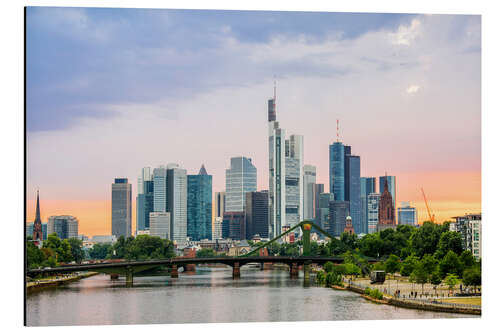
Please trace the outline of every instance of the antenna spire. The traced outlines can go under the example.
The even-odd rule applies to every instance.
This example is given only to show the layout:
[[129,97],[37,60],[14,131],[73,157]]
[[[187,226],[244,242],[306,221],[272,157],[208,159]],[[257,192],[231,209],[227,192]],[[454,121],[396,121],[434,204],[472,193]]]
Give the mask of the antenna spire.
[[337,124],[337,132],[336,134],[337,138],[337,142],[340,142],[339,137],[339,119],[336,120]]

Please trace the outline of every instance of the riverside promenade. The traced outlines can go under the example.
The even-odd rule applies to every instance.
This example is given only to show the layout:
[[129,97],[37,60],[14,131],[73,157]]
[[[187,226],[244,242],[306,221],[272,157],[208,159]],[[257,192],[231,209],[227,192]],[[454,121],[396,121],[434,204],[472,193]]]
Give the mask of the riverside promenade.
[[76,273],[54,276],[46,278],[33,280],[26,283],[26,287],[29,292],[45,288],[56,287],[60,285],[68,283],[99,274],[98,272],[74,272]]
[[[443,291],[443,287],[434,289],[435,288],[424,285],[423,295],[421,285],[416,285],[404,280],[387,280],[382,284],[370,284],[370,279],[361,279],[351,280],[344,278],[345,289],[353,291],[365,295],[365,288],[378,289],[383,295],[383,300],[377,300],[367,297],[372,301],[401,307],[431,311],[447,312],[468,314],[481,315],[480,297],[460,297],[452,296],[447,289]],[[418,297],[411,297],[413,292],[413,296],[416,290]],[[395,293],[398,289],[400,292],[398,298]],[[478,304],[470,304],[472,303],[480,303]]]

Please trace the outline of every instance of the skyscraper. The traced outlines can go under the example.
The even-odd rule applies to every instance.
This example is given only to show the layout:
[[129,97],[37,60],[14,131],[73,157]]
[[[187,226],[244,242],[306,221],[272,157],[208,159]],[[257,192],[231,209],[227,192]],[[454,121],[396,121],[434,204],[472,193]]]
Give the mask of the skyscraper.
[[376,233],[379,220],[379,212],[380,194],[378,193],[370,193],[367,198],[367,207],[368,211],[367,215],[368,227],[368,232],[366,232],[370,234],[372,233]]
[[274,97],[268,101],[268,118],[269,176],[269,203],[270,237],[278,235],[281,231],[283,226],[292,226],[303,220],[303,202],[304,198],[303,169],[303,137],[300,135],[291,135],[289,139],[286,139],[285,130],[280,128],[279,123],[276,119],[276,88],[275,86]]
[[269,238],[269,222],[268,215],[269,211],[268,206],[269,200],[268,191],[261,191],[259,192],[250,192],[246,193],[246,205],[245,209],[246,225],[246,239],[250,239],[256,235],[265,238]]
[[63,215],[61,216],[50,216],[48,219],[47,232],[49,236],[51,234],[55,232],[60,239],[78,238],[78,221],[75,217],[67,215]]
[[[322,226],[322,224],[320,216],[320,196],[324,191],[324,184],[315,184],[314,187],[314,210],[315,208],[314,219],[315,223],[321,226]],[[328,205],[324,208],[328,209]]]
[[170,212],[150,212],[149,221],[150,221],[149,234],[151,236],[155,236],[159,237],[163,239],[170,239],[170,223],[171,225],[170,216]]
[[379,191],[382,195],[386,181],[387,179],[388,190],[390,193],[392,198],[393,206],[395,209],[396,207],[396,181],[395,176],[389,176],[385,175],[387,176],[380,176],[379,179]]
[[161,166],[154,169],[153,172],[153,210],[156,212],[167,212],[168,209],[167,204],[167,170],[165,166]]
[[337,237],[341,235],[345,228],[346,219],[348,215],[349,209],[349,201],[340,201],[336,200],[329,203],[329,214],[330,232],[333,228],[333,233],[329,232],[334,235],[333,236]]
[[150,223],[150,213],[154,211],[154,183],[150,167],[146,167],[142,169],[141,174],[138,178],[138,194],[136,200],[136,232],[145,230],[150,228]]
[[112,235],[118,237],[122,236],[127,237],[131,237],[132,201],[132,185],[128,183],[128,178],[115,178],[115,181],[112,185]]
[[205,167],[202,165],[198,175],[187,175],[187,189],[188,193],[187,202],[187,235],[193,240],[198,241],[202,239],[210,239],[212,236],[212,176],[207,174]]
[[379,219],[377,229],[378,231],[388,228],[392,228],[396,226],[395,216],[395,212],[391,194],[388,190],[388,185],[386,181],[384,184],[384,190],[380,197],[379,210]]
[[331,234],[334,234],[333,224],[330,223],[330,202],[334,202],[334,195],[330,193],[319,193],[318,204],[317,218],[316,223],[322,228]]
[[33,232],[32,237],[33,235],[33,242],[34,240],[37,244],[44,239],[43,236],[42,224],[40,214],[39,196],[39,192],[37,189],[37,195],[36,212],[36,216],[33,225]]
[[360,179],[360,156],[350,155],[350,146],[346,146],[348,154],[345,155],[344,159],[345,181],[344,200],[349,202],[349,210],[353,227],[356,234],[362,233],[364,229],[361,223],[361,199],[360,192],[361,188]]
[[167,210],[170,214],[170,239],[179,243],[183,243],[187,241],[187,173],[185,169],[181,169],[177,164],[169,164],[167,167]]
[[222,225],[222,238],[230,238],[234,240],[241,240],[246,239],[245,211],[241,212],[228,212],[224,213]]
[[248,192],[252,192],[257,190],[257,171],[250,158],[242,157],[232,157],[231,162],[230,169],[226,169],[226,201],[225,212],[245,212],[246,194]]
[[225,205],[226,199],[225,192],[215,192],[214,198],[215,196],[214,215],[216,217],[223,217],[223,213],[225,212]]
[[361,224],[363,233],[368,233],[368,195],[376,192],[376,177],[361,177],[360,179],[361,189],[360,193],[361,209]]
[[316,186],[316,167],[311,165],[304,165],[303,169],[304,171],[303,183],[304,188],[303,213],[303,220],[314,220],[315,216],[315,202],[316,194],[315,196]]
[[336,201],[345,201],[345,160],[345,154],[344,145],[340,142],[335,142],[329,146],[329,171],[330,193],[333,193]]
[[398,224],[408,225],[412,225],[415,226],[418,224],[418,220],[417,211],[415,207],[411,207],[409,202],[401,202],[400,208],[399,206],[397,210],[398,212]]

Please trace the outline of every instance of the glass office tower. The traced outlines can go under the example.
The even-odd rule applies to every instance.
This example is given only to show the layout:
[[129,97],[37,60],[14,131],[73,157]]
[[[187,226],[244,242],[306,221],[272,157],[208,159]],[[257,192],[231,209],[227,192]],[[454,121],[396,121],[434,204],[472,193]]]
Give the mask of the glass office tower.
[[116,178],[114,183],[112,185],[112,235],[115,235],[117,238],[121,236],[127,237],[131,237],[132,201],[132,185],[128,183],[128,178]]
[[207,174],[207,172],[203,164],[198,174],[199,175],[188,175],[187,178],[187,234],[192,240],[197,241],[204,239],[211,239],[212,235],[212,176]]
[[368,195],[372,193],[376,193],[376,177],[361,177],[360,179],[361,189],[360,193],[361,205],[361,224],[364,234],[368,233]]
[[336,142],[329,146],[329,179],[330,193],[333,193],[336,201],[345,201],[345,181],[344,160],[345,156],[344,145],[340,142]]
[[248,192],[252,192],[257,190],[257,171],[250,158],[242,157],[233,157],[231,160],[231,165],[229,169],[226,169],[226,203],[225,212],[245,212],[246,194]]

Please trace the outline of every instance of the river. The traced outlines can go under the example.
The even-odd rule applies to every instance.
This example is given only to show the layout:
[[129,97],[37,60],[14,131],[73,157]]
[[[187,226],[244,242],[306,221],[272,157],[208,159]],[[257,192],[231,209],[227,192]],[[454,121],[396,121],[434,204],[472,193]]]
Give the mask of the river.
[[401,319],[479,317],[460,314],[433,312],[399,308],[392,306],[371,303],[353,292],[335,290],[316,286],[304,287],[302,278],[290,280],[288,272],[276,270],[262,271],[244,266],[241,270],[241,279],[233,280],[231,276],[231,269],[198,267],[195,274],[180,274],[178,279],[162,276],[134,277],[134,286],[130,288],[125,287],[124,278],[114,282],[106,275],[98,275],[52,289],[37,291],[27,294],[27,322],[28,326],[75,325],[136,324],[181,323],[207,323],[281,321],[313,321],[387,319]]

